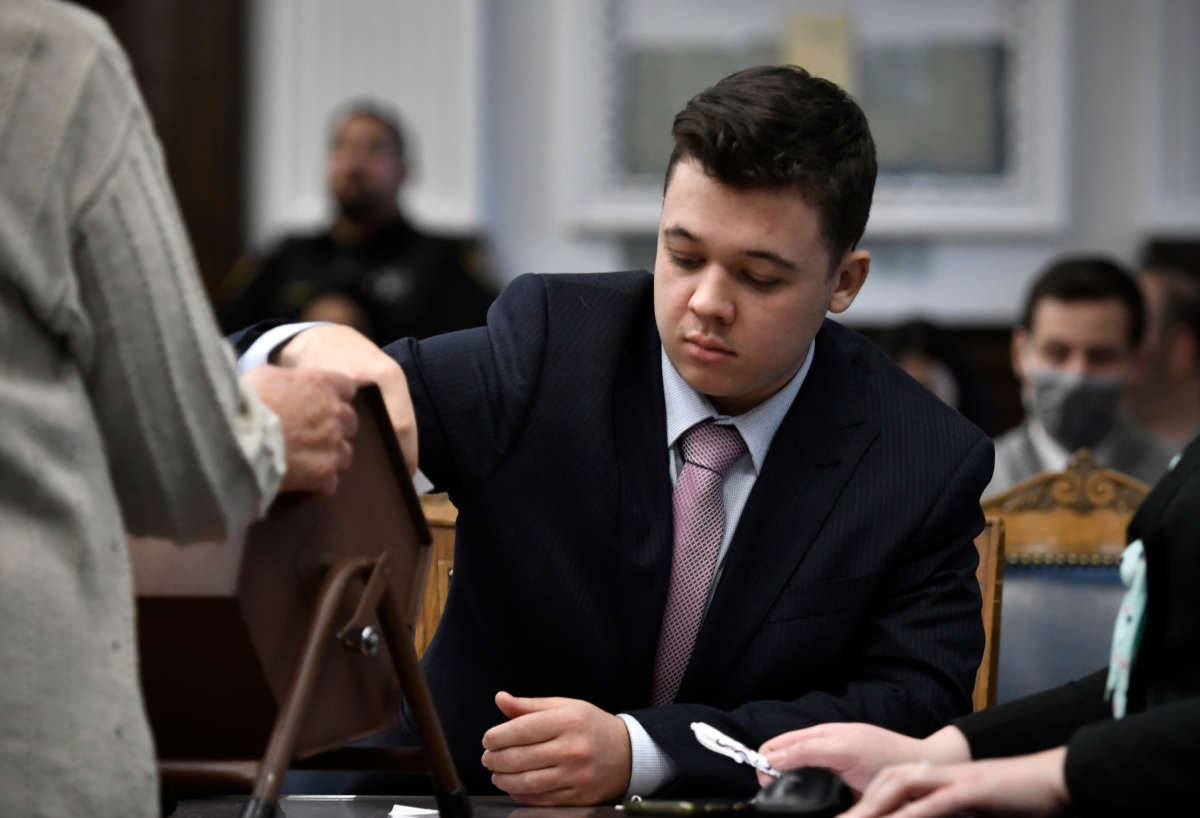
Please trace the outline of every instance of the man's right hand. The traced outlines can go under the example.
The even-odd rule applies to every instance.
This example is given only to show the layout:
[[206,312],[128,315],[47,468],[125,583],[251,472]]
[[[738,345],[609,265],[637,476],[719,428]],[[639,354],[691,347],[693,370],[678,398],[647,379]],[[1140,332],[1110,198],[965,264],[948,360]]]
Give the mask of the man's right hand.
[[355,380],[341,374],[309,368],[287,368],[265,364],[250,370],[243,380],[279,418],[283,431],[287,469],[279,492],[310,491],[331,494],[336,490],[339,473],[350,465],[352,452],[349,440],[357,430],[357,416],[351,403],[356,390]]
[[281,350],[278,362],[287,367],[313,367],[340,373],[362,383],[373,382],[379,386],[410,474],[414,474],[418,466],[418,442],[415,415],[404,373],[398,363],[362,334],[349,327],[334,325],[321,325],[304,330],[291,338]]

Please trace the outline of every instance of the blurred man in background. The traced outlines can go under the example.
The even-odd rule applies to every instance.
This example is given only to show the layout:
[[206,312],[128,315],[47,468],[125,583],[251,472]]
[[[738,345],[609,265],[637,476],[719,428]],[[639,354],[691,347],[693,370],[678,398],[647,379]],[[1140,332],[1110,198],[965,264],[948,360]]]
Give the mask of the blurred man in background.
[[1119,265],[1108,258],[1076,256],[1056,260],[1037,279],[1029,292],[1019,325],[1014,329],[1011,354],[1014,372],[1020,383],[1027,415],[1023,423],[996,439],[996,469],[985,495],[997,493],[1038,474],[1063,470],[1073,452],[1087,447],[1101,464],[1151,484],[1165,472],[1171,454],[1120,410],[1121,397],[1134,368],[1145,325],[1143,301],[1134,279]]
[[427,234],[416,227],[400,211],[398,195],[411,170],[405,139],[396,116],[376,101],[352,102],[334,116],[326,167],[326,183],[337,212],[332,226],[315,233],[286,237],[260,261],[241,261],[220,286],[216,296],[224,327],[233,329],[264,318],[324,320],[355,327],[380,344],[406,335],[419,338],[481,324],[495,292],[480,280],[481,252],[472,242]]
[[1128,407],[1146,430],[1172,451],[1177,451],[1200,430],[1200,277],[1189,271],[1172,267],[1150,267],[1139,271],[1137,279],[1146,306],[1146,329],[1142,344],[1139,370],[1132,381],[1128,397]]

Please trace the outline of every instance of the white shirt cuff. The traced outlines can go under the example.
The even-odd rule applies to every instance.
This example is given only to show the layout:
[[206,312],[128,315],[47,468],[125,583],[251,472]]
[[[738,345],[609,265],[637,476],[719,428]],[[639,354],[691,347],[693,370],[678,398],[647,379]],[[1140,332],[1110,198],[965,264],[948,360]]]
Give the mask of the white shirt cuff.
[[274,350],[289,340],[297,334],[312,327],[329,323],[322,321],[299,322],[280,325],[265,332],[257,339],[251,345],[238,359],[238,374],[244,374],[257,366],[269,363],[270,357]]
[[[243,374],[256,366],[267,364],[274,350],[301,332],[312,327],[331,323],[324,321],[312,321],[290,323],[277,326],[265,332],[242,354],[237,363],[238,373]],[[414,488],[417,494],[427,494],[435,488],[434,484],[418,469],[412,477]]]
[[415,491],[418,495],[430,493],[435,487],[433,483],[426,477],[419,468],[412,476],[412,480]]
[[630,782],[625,798],[635,795],[648,796],[665,786],[675,776],[675,766],[673,761],[650,736],[643,726],[631,715],[619,712],[618,716],[625,723],[631,743],[631,769]]

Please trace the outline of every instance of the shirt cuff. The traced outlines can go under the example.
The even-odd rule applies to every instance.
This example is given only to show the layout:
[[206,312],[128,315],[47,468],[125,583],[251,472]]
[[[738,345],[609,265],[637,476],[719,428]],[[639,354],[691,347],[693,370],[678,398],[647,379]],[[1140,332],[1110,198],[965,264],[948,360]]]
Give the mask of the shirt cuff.
[[269,363],[274,351],[299,333],[312,327],[330,323],[321,321],[291,323],[277,326],[265,332],[253,342],[250,346],[238,359],[238,374],[244,374],[255,367]]
[[643,726],[632,715],[621,713],[617,716],[622,719],[626,726],[629,735],[631,747],[631,769],[630,782],[625,797],[650,795],[665,786],[675,776],[675,766],[673,761],[650,736]]
[[423,473],[419,468],[412,476],[412,482],[417,495],[426,494],[434,490],[435,486]]
[[[257,366],[269,363],[272,356],[276,349],[304,330],[317,326],[332,323],[325,321],[312,321],[308,322],[298,322],[280,325],[265,332],[249,346],[237,361],[238,374],[244,374]],[[418,469],[412,477],[414,488],[417,494],[425,494],[431,492],[436,486]]]

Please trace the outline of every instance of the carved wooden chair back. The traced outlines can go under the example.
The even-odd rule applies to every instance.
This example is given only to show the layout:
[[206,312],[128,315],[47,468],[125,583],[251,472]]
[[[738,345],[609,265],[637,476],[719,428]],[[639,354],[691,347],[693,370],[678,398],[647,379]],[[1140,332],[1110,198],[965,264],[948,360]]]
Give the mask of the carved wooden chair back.
[[1116,567],[1126,544],[1126,527],[1149,488],[1129,476],[1101,467],[1087,450],[1075,454],[1063,472],[1037,476],[983,502],[984,513],[1004,521],[1006,562],[1003,617],[1004,642],[998,661],[998,701],[1004,702],[1052,687],[1103,666],[1107,661],[1113,623],[1123,590]]
[[1125,533],[1129,521],[1149,490],[1145,484],[1119,472],[1102,467],[1085,448],[1074,455],[1063,472],[1036,476],[982,502],[984,514],[1004,521],[1006,558],[1009,564],[1038,565],[1112,565],[1118,562],[1126,544]]

